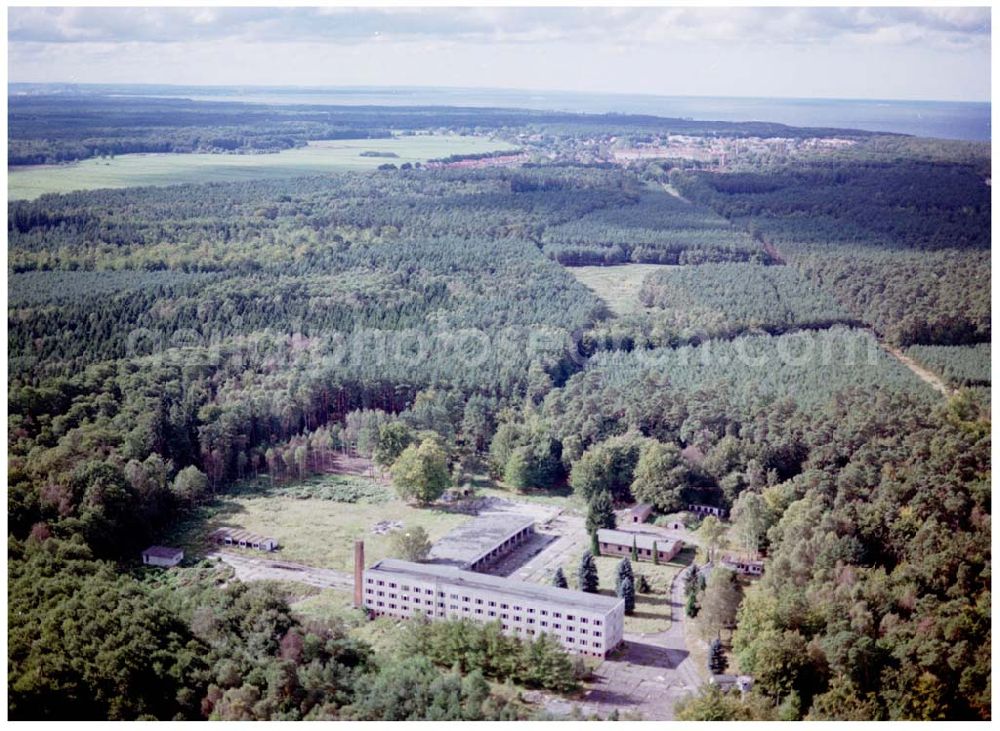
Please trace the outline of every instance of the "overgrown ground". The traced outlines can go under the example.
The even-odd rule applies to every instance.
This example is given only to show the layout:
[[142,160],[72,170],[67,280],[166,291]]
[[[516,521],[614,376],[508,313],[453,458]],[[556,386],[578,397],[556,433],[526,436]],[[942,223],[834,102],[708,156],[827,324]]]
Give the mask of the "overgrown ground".
[[[222,154],[200,153],[128,154],[108,159],[95,158],[69,164],[21,167],[8,170],[9,200],[33,199],[47,193],[64,193],[77,190],[171,185],[185,183],[227,182],[290,177],[336,171],[373,169],[387,163],[399,165],[455,155],[514,149],[509,143],[484,137],[449,135],[416,135],[385,139],[315,141],[305,147],[267,154]],[[396,153],[394,158],[360,156],[365,151]]]
[[615,315],[622,316],[647,310],[641,303],[638,297],[644,278],[652,272],[676,267],[654,264],[623,264],[611,266],[594,266],[566,267],[568,271],[579,281],[604,300]]
[[241,529],[276,538],[281,546],[273,557],[318,567],[348,571],[353,569],[353,544],[356,539],[364,539],[366,565],[390,556],[391,533],[374,534],[371,527],[384,520],[400,521],[404,528],[424,527],[433,542],[458,525],[470,519],[468,515],[437,508],[417,508],[387,492],[387,501],[375,503],[349,503],[313,498],[306,499],[289,496],[286,491],[303,489],[303,483],[293,486],[256,493],[221,496],[194,515],[181,528],[173,541],[184,548],[189,556],[196,557],[211,549],[206,540],[207,535],[219,527]]
[[[644,574],[650,583],[652,591],[647,594],[636,594],[636,612],[625,617],[625,633],[644,634],[661,632],[671,628],[671,611],[669,589],[674,577],[682,570],[690,564],[694,557],[694,549],[686,548],[669,563],[657,565],[647,562],[632,562],[633,574]],[[622,558],[609,556],[598,556],[596,560],[599,578],[599,593],[608,596],[614,596],[615,576],[616,567]],[[576,556],[562,566],[571,588],[576,588],[576,574],[580,558]]]

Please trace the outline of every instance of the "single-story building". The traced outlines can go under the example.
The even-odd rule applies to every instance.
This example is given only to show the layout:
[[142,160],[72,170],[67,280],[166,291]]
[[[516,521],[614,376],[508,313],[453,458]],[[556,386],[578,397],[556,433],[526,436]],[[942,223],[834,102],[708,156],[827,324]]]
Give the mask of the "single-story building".
[[680,540],[657,534],[606,529],[599,529],[597,533],[598,543],[602,555],[614,555],[631,557],[634,546],[639,561],[653,561],[654,550],[658,555],[658,560],[662,562],[671,561],[681,550],[684,544]]
[[142,553],[142,560],[144,565],[148,565],[164,567],[170,567],[178,565],[184,557],[184,553],[182,549],[177,548],[153,545],[146,549]]
[[717,686],[722,690],[727,692],[735,688],[743,694],[752,689],[753,685],[753,680],[752,676],[744,675],[718,674],[713,674],[709,680],[710,684]]
[[653,506],[649,504],[641,503],[632,507],[629,514],[632,523],[637,524],[645,523],[653,513]]
[[275,538],[262,536],[245,531],[226,528],[219,528],[210,534],[209,539],[215,544],[233,546],[271,552],[278,548],[278,543]]
[[724,518],[728,515],[725,509],[714,506],[699,504],[687,504],[687,510],[689,511],[704,516],[711,515],[720,518]]
[[720,562],[721,566],[741,574],[759,576],[763,575],[764,569],[764,562],[760,560],[754,560],[738,558],[730,556],[724,556]]

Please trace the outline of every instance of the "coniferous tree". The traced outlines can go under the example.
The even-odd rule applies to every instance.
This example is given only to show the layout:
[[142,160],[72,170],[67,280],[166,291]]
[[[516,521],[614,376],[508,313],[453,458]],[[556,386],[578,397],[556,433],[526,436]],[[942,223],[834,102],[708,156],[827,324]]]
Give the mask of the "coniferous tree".
[[728,665],[728,663],[721,640],[715,637],[710,644],[708,660],[708,666],[709,670],[712,674],[719,675],[724,673]]
[[656,541],[653,541],[652,554],[653,554],[652,559],[654,565],[659,565],[660,561],[659,556],[658,546]]
[[591,554],[594,556],[601,556],[600,546],[600,542],[596,531],[591,533],[590,532],[591,548]]
[[624,579],[628,578],[634,585],[634,576],[631,564],[629,560],[624,558],[617,564],[616,571],[615,588],[616,594],[619,594],[620,586]]
[[610,494],[606,490],[602,490],[597,493],[589,503],[586,524],[586,529],[588,533],[595,533],[599,529],[614,529],[616,526],[616,520],[613,505]]
[[616,589],[616,595],[624,600],[625,606],[625,614],[629,615],[633,613],[635,608],[635,590],[632,578],[625,576],[619,583]]
[[638,562],[639,556],[637,546],[637,537],[633,535],[633,544],[631,550],[631,560]]
[[561,567],[556,569],[553,578],[553,586],[560,588],[568,588],[568,583],[564,573]]
[[597,593],[599,586],[599,581],[597,567],[593,557],[589,551],[585,551],[582,556],[578,571],[578,587],[580,591],[591,593]]

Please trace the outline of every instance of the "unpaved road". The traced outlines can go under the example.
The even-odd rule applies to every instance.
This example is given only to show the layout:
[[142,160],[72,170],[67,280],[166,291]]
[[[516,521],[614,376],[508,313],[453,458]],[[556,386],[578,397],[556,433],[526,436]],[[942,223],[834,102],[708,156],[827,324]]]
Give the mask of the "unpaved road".
[[353,577],[349,573],[328,569],[318,568],[276,559],[253,556],[220,551],[214,551],[205,556],[211,560],[219,560],[235,568],[236,578],[242,581],[269,580],[297,582],[325,589],[353,590]]
[[885,343],[881,343],[884,349],[929,385],[946,397],[952,396],[952,391],[944,382],[941,378],[921,366],[911,358],[907,356],[900,350]]

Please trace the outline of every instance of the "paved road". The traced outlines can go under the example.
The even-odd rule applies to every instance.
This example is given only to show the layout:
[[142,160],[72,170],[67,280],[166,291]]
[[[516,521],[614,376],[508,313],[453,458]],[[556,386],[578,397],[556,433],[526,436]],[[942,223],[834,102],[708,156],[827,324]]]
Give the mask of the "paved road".
[[326,589],[353,590],[353,578],[350,573],[328,569],[318,568],[276,559],[218,551],[207,554],[206,558],[213,560],[221,560],[235,569],[236,577],[242,581],[265,580],[292,581]]

